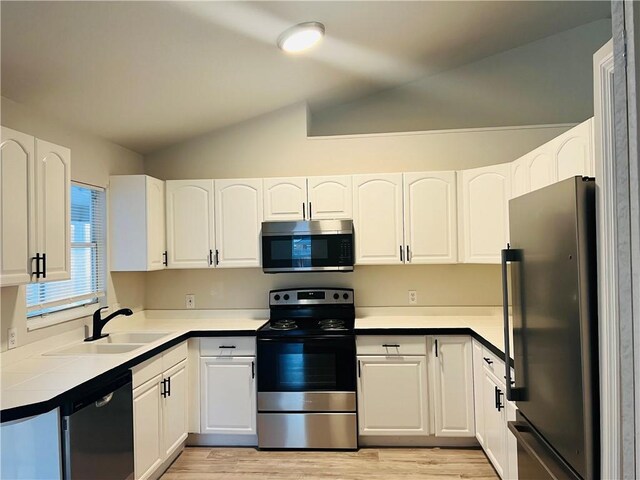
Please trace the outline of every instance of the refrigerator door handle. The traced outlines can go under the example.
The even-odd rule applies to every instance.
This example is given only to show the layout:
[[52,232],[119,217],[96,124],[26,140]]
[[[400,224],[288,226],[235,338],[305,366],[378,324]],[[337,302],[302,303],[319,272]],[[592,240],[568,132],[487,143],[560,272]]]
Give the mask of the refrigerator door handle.
[[511,262],[519,262],[521,257],[520,250],[512,249],[508,243],[506,249],[501,250],[502,283],[503,291],[503,310],[504,328],[505,362],[506,396],[507,400],[512,401],[520,400],[519,389],[512,387],[511,372],[511,364],[510,362],[511,356],[509,314],[509,300],[508,273],[507,264]]

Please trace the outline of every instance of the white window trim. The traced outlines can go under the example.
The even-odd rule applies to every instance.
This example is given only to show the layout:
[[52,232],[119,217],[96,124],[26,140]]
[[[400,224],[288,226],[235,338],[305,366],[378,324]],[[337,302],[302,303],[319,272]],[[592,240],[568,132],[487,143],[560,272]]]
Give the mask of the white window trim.
[[[27,331],[28,332],[81,319],[90,317],[96,309],[103,307],[107,305],[108,273],[109,275],[108,264],[108,231],[105,234],[105,277],[105,290],[104,295],[97,297],[99,301],[47,314],[36,316],[30,316],[26,315]],[[76,181],[72,181],[71,183],[82,187],[104,192],[105,196],[105,224],[107,231],[108,229],[108,192],[106,188]]]

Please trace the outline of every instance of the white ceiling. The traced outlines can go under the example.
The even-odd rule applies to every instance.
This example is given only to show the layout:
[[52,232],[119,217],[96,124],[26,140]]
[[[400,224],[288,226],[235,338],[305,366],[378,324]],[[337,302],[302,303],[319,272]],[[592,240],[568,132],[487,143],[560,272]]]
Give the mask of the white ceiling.
[[[297,1],[283,2],[24,2],[1,3],[1,42],[2,95],[37,109],[138,152],[148,153],[191,137],[301,101],[332,103],[473,61],[609,15],[609,2],[499,2],[362,2]],[[277,36],[290,25],[311,19],[325,23],[327,37],[309,56],[287,56],[274,46]]]

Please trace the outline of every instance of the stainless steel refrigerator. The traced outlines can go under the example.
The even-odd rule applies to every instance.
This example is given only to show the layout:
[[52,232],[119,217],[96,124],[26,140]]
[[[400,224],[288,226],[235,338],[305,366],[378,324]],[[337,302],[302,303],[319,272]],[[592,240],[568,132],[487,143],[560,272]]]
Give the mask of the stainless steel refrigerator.
[[[507,378],[507,398],[515,400],[518,410],[516,422],[509,422],[509,428],[516,438],[518,447],[518,474],[520,479],[599,479],[599,406],[597,328],[595,182],[590,178],[575,176],[509,201],[510,247],[502,252],[505,323],[505,349],[507,366],[510,353],[508,304],[511,299],[513,330],[513,355],[515,371],[515,385]],[[511,376],[508,367],[505,375]]]

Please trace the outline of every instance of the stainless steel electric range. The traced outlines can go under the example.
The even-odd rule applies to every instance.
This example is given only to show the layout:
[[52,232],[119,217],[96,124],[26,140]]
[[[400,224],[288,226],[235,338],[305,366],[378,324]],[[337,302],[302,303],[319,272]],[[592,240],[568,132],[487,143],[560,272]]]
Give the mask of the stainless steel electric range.
[[357,449],[356,382],[356,360],[354,326],[355,314],[353,289],[335,288],[307,288],[303,289],[273,290],[269,293],[270,321],[257,332],[258,375],[258,447],[263,448]]

